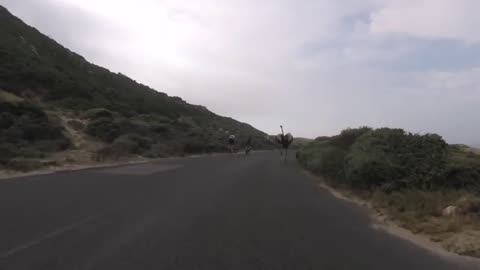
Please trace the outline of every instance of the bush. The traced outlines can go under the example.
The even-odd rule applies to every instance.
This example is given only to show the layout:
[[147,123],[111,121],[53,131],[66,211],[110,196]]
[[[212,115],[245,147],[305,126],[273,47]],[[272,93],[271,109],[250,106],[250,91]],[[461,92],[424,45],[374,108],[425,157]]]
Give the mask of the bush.
[[299,158],[304,160],[303,162],[308,169],[314,172],[330,177],[335,177],[340,181],[344,178],[344,174],[343,170],[345,151],[333,145],[326,146],[322,146],[314,148],[315,149],[307,154],[303,152],[299,152]]
[[373,196],[373,201],[376,206],[383,208],[389,208],[394,211],[408,215],[415,214],[415,218],[419,218],[427,216],[439,216],[444,208],[455,201],[455,199],[449,198],[448,195],[453,197],[457,196],[456,192],[453,196],[439,191],[435,192],[427,192],[413,189],[411,190],[405,190],[400,192],[396,191],[391,193],[386,193],[379,191],[375,192]]
[[135,119],[119,119],[121,120],[117,121],[119,129],[122,135],[123,134],[127,134],[132,133],[139,134],[143,136],[149,136],[151,132],[149,124],[141,120]]
[[6,163],[7,161],[8,160],[17,156],[18,149],[14,144],[10,143],[1,143],[0,146],[0,163]]
[[187,154],[192,154],[201,153],[205,152],[205,146],[203,142],[193,140],[185,143],[184,146],[183,152]]
[[439,184],[448,188],[461,189],[465,189],[476,193],[480,193],[480,156],[464,148],[459,148],[455,146],[450,147],[448,164],[445,173],[444,177],[440,179]]
[[140,154],[149,149],[151,148],[152,142],[149,138],[143,137],[137,134],[126,134],[128,135],[123,135],[118,138],[113,142],[112,146],[120,151],[122,151],[128,154]]
[[100,162],[104,162],[105,160],[112,159],[118,160],[120,156],[124,155],[124,153],[119,153],[112,145],[108,145],[104,147],[97,150],[94,155],[93,158],[95,161]]
[[366,133],[357,139],[346,158],[345,167],[346,178],[354,186],[372,187],[381,185],[388,182],[406,186],[414,186],[423,189],[431,189],[444,174],[447,161],[447,144],[440,136],[432,134],[422,135],[406,133],[400,129],[390,129],[384,128]]
[[[339,135],[335,136],[333,136],[330,140],[331,143],[339,147],[344,148],[348,148],[353,145],[353,144],[357,139],[358,138],[364,134],[372,131],[372,128],[368,127],[359,127],[361,128],[357,128],[353,129],[351,128],[343,130]],[[320,141],[325,141],[325,139],[320,139]]]
[[89,122],[86,128],[86,133],[94,137],[98,138],[102,140],[110,143],[122,134],[121,133],[120,126],[110,118],[99,118]]
[[91,109],[85,112],[85,118],[92,120],[102,118],[107,118],[112,120],[114,119],[114,115],[113,112],[107,109],[103,108],[93,108],[95,109]]
[[10,127],[14,124],[15,120],[15,116],[9,112],[3,112],[1,113],[0,114],[0,130],[4,130]]
[[0,102],[0,113],[2,113],[7,112],[17,116],[28,114],[33,118],[46,118],[46,115],[41,108],[32,104],[33,103],[25,102],[20,102],[12,103],[1,101]]
[[36,119],[32,119],[27,116],[21,116],[10,129],[16,129],[18,130],[13,132],[17,134],[22,134],[22,139],[31,142],[42,140],[51,140],[64,138],[63,132],[63,128],[60,126],[47,121],[39,121]]
[[142,136],[138,134],[130,134],[129,137],[132,140],[136,142],[139,148],[143,151],[150,148],[153,142],[152,141],[150,138]]
[[[67,149],[71,144],[70,140],[63,134],[63,128],[56,118],[50,117],[38,107],[26,101],[12,103],[4,103],[0,102],[0,141],[2,142],[0,146],[0,160],[5,164],[10,160],[17,157],[36,158],[42,157],[47,153]],[[14,161],[12,166],[16,166]]]
[[[299,161],[310,170],[333,178],[340,183],[345,183],[355,188],[369,189],[374,188],[381,188],[385,191],[389,192],[406,187],[415,187],[425,190],[430,190],[434,188],[444,186],[443,182],[445,178],[448,159],[448,146],[440,136],[433,134],[422,135],[407,133],[400,129],[393,129],[383,128],[374,130],[365,127],[358,129],[348,129],[328,140],[326,138],[312,142],[302,149],[298,155]],[[473,175],[467,179],[473,179]]]
[[184,116],[180,117],[174,121],[175,126],[179,128],[179,129],[183,131],[187,131],[194,128],[198,127],[192,117],[182,117]]
[[38,141],[34,144],[32,146],[36,150],[41,152],[48,153],[65,150],[72,146],[72,145],[71,141],[67,138],[63,138],[55,140],[46,140]]
[[169,124],[162,124],[158,123],[156,124],[152,124],[150,128],[153,132],[158,133],[164,133],[169,131]]
[[446,170],[445,174],[439,183],[446,187],[457,189],[463,189],[468,190],[472,192],[480,193],[480,167],[458,166],[449,166]]
[[331,137],[322,136],[307,144],[298,152],[297,157],[301,163],[303,163],[309,170],[335,179],[341,182],[345,179],[345,174],[344,167],[345,157],[356,139],[366,133],[372,131],[372,129],[368,127],[362,127],[357,129],[348,129],[344,130],[338,135]]
[[12,159],[7,162],[6,165],[7,168],[12,169],[18,171],[26,172],[40,169],[45,166],[44,165],[43,163],[37,160],[23,159]]
[[67,123],[67,125],[71,128],[76,131],[80,131],[84,129],[85,127],[84,123],[80,121],[76,120],[68,120]]
[[476,214],[480,214],[480,197],[472,195],[473,194],[467,194],[458,199],[457,201],[454,205],[458,207],[458,208],[462,214],[472,214],[470,213]]
[[215,153],[226,152],[227,150],[225,146],[226,145],[220,144],[216,144],[211,142],[206,145],[205,152],[210,153]]
[[165,144],[159,143],[152,145],[150,150],[145,153],[144,154],[145,157],[152,158],[159,158],[166,157],[170,155],[175,154],[171,146]]
[[140,149],[137,143],[133,140],[127,135],[124,135],[119,137],[111,144],[112,148],[116,150],[117,153],[125,155],[129,154],[138,153],[140,152]]
[[44,158],[45,156],[44,152],[49,152],[47,151],[43,152],[38,148],[40,147],[34,146],[33,145],[31,146],[23,147],[18,149],[17,155],[18,157],[29,158]]

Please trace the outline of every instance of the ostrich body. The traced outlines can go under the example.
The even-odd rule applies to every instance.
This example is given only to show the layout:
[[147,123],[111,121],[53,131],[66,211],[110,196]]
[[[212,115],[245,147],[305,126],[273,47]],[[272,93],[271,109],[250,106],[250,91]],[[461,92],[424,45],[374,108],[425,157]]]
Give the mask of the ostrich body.
[[[288,148],[293,141],[293,137],[291,134],[291,133],[284,134],[283,127],[284,126],[280,126],[281,128],[282,133],[277,135],[275,138],[278,144],[280,144],[285,151],[284,162],[286,163],[287,156],[288,152]],[[283,154],[282,149],[281,148],[280,153],[282,156]]]

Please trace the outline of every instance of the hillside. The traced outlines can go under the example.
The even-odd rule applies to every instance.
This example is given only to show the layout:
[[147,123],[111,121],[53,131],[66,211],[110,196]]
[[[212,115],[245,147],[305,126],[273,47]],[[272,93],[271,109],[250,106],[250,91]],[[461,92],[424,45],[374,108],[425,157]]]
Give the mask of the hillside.
[[[234,134],[242,141],[249,135],[253,136],[256,148],[267,148],[272,146],[266,134],[247,124],[214,114],[204,107],[190,104],[178,97],[171,97],[139,83],[121,74],[117,74],[88,62],[81,56],[67,49],[35,29],[27,25],[0,6],[0,79],[0,164],[11,167],[26,160],[48,158],[51,154],[67,151],[78,153],[83,150],[88,152],[90,157],[97,160],[114,159],[129,155],[153,157],[223,151],[227,134]],[[74,163],[76,158],[73,154],[67,157]]]

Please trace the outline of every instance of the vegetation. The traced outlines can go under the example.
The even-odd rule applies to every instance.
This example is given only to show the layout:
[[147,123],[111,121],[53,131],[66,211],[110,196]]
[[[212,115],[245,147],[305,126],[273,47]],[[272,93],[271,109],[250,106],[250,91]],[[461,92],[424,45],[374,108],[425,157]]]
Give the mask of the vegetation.
[[[348,129],[333,137],[320,137],[303,147],[297,154],[298,161],[308,169],[321,176],[331,185],[365,199],[370,200],[373,206],[415,233],[426,233],[436,241],[449,241],[461,231],[480,230],[480,156],[466,146],[458,145],[449,145],[437,134],[412,134],[400,129],[381,128],[381,129],[362,128]],[[464,254],[480,256],[480,245],[472,245],[464,250],[449,246],[452,250]],[[443,216],[442,211],[448,206],[454,206],[456,211],[454,216]]]
[[474,192],[480,192],[480,156],[457,147],[448,145],[439,135],[433,134],[424,135],[408,133],[400,129],[383,128],[374,130],[367,127],[356,129],[348,129],[334,137],[317,139],[302,149],[298,155],[299,160],[310,170],[329,177],[332,181],[358,189],[380,189],[387,192],[413,188],[426,191],[438,190],[442,188],[463,189]]
[[98,140],[106,144],[102,152],[109,154],[101,156],[107,158],[133,154],[154,157],[218,151],[225,151],[225,139],[227,133],[234,134],[241,140],[245,140],[249,135],[253,136],[257,148],[267,148],[273,145],[263,132],[259,131],[247,124],[214,114],[204,107],[190,104],[178,97],[171,97],[141,84],[121,74],[115,74],[106,69],[87,62],[84,58],[65,48],[12,15],[4,8],[0,6],[0,85],[0,158],[2,166],[7,166],[9,160],[21,158],[40,158],[50,153],[62,150],[72,146],[64,128],[67,124],[51,116],[70,116],[69,122],[75,131],[83,133],[92,140]]
[[0,99],[0,166],[17,164],[11,160],[17,157],[36,158],[42,157],[48,153],[66,149],[70,146],[70,141],[64,136],[62,127],[55,120],[50,118],[46,113],[30,103],[25,101],[20,101],[14,103]]

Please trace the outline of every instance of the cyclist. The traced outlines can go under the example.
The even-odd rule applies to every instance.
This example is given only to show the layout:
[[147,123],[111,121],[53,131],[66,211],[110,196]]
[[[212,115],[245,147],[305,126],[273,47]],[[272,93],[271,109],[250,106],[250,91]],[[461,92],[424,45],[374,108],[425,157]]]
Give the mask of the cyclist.
[[252,138],[253,137],[249,136],[245,144],[245,153],[247,156],[252,149],[253,148],[252,143]]

